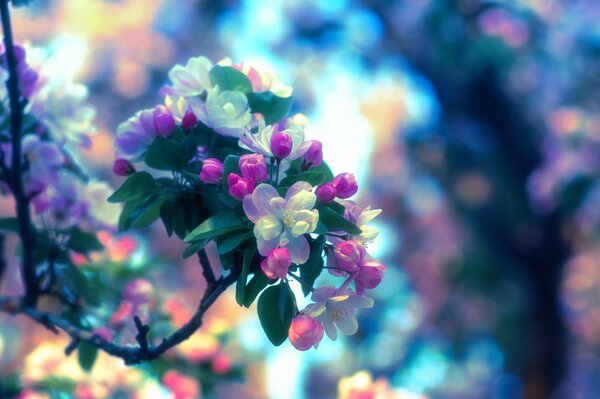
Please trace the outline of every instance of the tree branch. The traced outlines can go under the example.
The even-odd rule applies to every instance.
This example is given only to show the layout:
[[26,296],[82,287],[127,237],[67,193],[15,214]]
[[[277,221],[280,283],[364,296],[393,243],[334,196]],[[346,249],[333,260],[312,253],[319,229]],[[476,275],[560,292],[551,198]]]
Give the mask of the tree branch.
[[17,219],[19,224],[19,234],[23,247],[22,272],[25,289],[25,300],[27,304],[35,306],[37,299],[37,281],[34,262],[35,236],[31,221],[29,205],[29,199],[25,193],[22,179],[21,134],[25,100],[20,96],[16,58],[9,11],[8,0],[0,0],[0,13],[4,38],[6,60],[8,65],[9,77],[6,83],[9,97],[10,109],[12,158],[11,163],[11,189],[15,198]]
[[206,281],[207,281],[208,287],[215,284],[217,280],[212,269],[210,262],[208,259],[205,249],[203,247],[198,253],[199,260],[203,271],[203,275]]

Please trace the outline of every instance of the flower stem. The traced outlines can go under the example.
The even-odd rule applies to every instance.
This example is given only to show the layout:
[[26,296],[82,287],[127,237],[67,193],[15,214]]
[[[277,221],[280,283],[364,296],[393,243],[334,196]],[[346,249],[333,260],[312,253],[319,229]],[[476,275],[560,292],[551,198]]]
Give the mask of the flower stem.
[[303,286],[310,290],[312,293],[315,289],[312,286],[304,281],[303,280],[303,279],[293,273],[288,271],[288,275],[289,275],[297,281]]

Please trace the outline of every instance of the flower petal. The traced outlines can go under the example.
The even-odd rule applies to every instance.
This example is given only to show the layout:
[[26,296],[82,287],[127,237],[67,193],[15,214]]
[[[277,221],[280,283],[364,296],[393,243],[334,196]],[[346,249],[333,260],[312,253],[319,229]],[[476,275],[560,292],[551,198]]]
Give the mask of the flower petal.
[[289,236],[289,242],[287,245],[287,247],[290,252],[291,258],[293,263],[300,265],[306,263],[310,254],[310,248],[309,244],[307,240],[304,236],[295,237],[293,236]]
[[243,207],[247,217],[254,223],[257,223],[259,219],[265,216],[277,214],[278,210],[271,202],[272,199],[279,197],[276,189],[268,184],[263,183],[257,186],[253,193],[245,197],[243,201]]
[[355,334],[358,330],[358,322],[355,316],[351,313],[347,313],[346,316],[335,320],[335,324],[342,334],[347,335],[351,335]]
[[260,237],[266,240],[271,240],[279,238],[283,230],[283,227],[279,219],[272,215],[267,215],[258,220],[254,228],[254,233],[257,238]]

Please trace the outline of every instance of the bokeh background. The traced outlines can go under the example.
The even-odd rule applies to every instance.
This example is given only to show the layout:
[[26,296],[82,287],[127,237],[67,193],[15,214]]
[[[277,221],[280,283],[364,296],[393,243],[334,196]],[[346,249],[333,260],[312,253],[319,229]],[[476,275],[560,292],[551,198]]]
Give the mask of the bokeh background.
[[[359,334],[333,342],[324,340],[317,351],[298,352],[287,343],[274,349],[262,335],[255,312],[241,309],[229,295],[210,311],[206,326],[185,345],[155,364],[130,369],[102,354],[89,374],[80,369],[76,359],[62,354],[67,341],[17,317],[0,317],[0,386],[23,386],[23,397],[92,398],[344,398],[490,398],[495,399],[598,398],[600,380],[600,2],[593,0],[261,0],[35,0],[13,14],[17,40],[48,49],[56,72],[72,76],[89,86],[89,100],[98,110],[92,147],[80,155],[91,171],[117,185],[121,182],[111,174],[115,126],[138,110],[156,105],[170,67],[202,54],[216,61],[224,57],[271,66],[295,91],[294,111],[308,120],[308,137],[323,140],[325,157],[335,172],[355,172],[364,195],[356,200],[384,210],[376,223],[381,235],[370,251],[389,267],[383,284],[373,292],[375,307],[361,313]],[[172,325],[186,319],[198,301],[203,284],[198,264],[181,260],[181,246],[158,225],[126,235],[101,234],[108,251],[93,258],[92,271],[112,274],[125,281],[143,275],[154,283],[155,306]],[[16,276],[4,279],[2,290],[8,292],[20,284]],[[372,396],[356,395],[365,386]]]

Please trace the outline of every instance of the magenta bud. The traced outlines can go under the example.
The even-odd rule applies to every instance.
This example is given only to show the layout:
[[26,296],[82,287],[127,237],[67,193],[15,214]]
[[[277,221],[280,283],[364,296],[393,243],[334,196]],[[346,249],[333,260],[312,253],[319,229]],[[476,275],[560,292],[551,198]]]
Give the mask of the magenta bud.
[[322,143],[317,140],[311,140],[311,145],[307,151],[304,155],[304,163],[310,167],[316,167],[321,164],[323,160]]
[[252,193],[255,187],[253,179],[242,177],[234,173],[230,173],[228,176],[229,194],[233,197],[241,201],[245,196]]
[[330,203],[335,199],[336,195],[336,190],[333,183],[326,183],[317,187],[315,191],[316,196],[318,201],[322,203]]
[[336,265],[341,269],[350,273],[353,273],[359,270],[359,265],[363,260],[366,252],[363,245],[353,240],[348,240],[337,243],[334,248],[333,253]]
[[357,295],[363,295],[365,289],[372,289],[377,287],[381,282],[383,278],[383,274],[388,269],[383,264],[375,260],[369,260],[364,262],[359,265],[359,271],[355,279],[356,291]]
[[271,151],[275,157],[279,159],[283,159],[291,153],[293,145],[292,138],[288,134],[281,132],[274,132],[271,137],[270,143]]
[[270,279],[277,279],[275,278],[285,279],[290,266],[291,266],[291,256],[289,250],[284,247],[273,249],[265,259],[261,263],[261,268],[265,275]]
[[341,173],[334,178],[333,182],[336,192],[337,198],[345,199],[350,197],[355,194],[358,190],[358,186],[354,175],[350,173]]
[[240,157],[239,164],[240,169],[244,178],[248,178],[253,180],[254,182],[259,183],[268,180],[267,171],[267,165],[263,155],[257,154],[248,154]]
[[220,182],[222,178],[223,170],[223,166],[222,162],[217,159],[213,158],[209,158],[204,161],[201,171],[199,175],[199,179],[205,183],[212,184],[216,184]]
[[288,332],[288,336],[291,343],[295,348],[301,351],[305,351],[313,347],[317,347],[323,336],[324,329],[322,324],[310,316],[300,314],[293,319]]
[[155,131],[158,136],[166,136],[170,135],[175,127],[175,120],[166,107],[160,105],[156,106],[153,112],[153,122]]
[[19,68],[19,84],[22,95],[26,98],[30,98],[33,93],[38,79],[38,73],[30,67]]
[[195,114],[190,110],[188,109],[185,113],[183,117],[181,122],[181,126],[184,130],[188,130],[194,128],[197,123],[197,118]]
[[135,167],[131,164],[131,162],[125,159],[116,159],[113,164],[113,168],[112,169],[114,174],[118,176],[128,176],[136,172],[136,171]]

